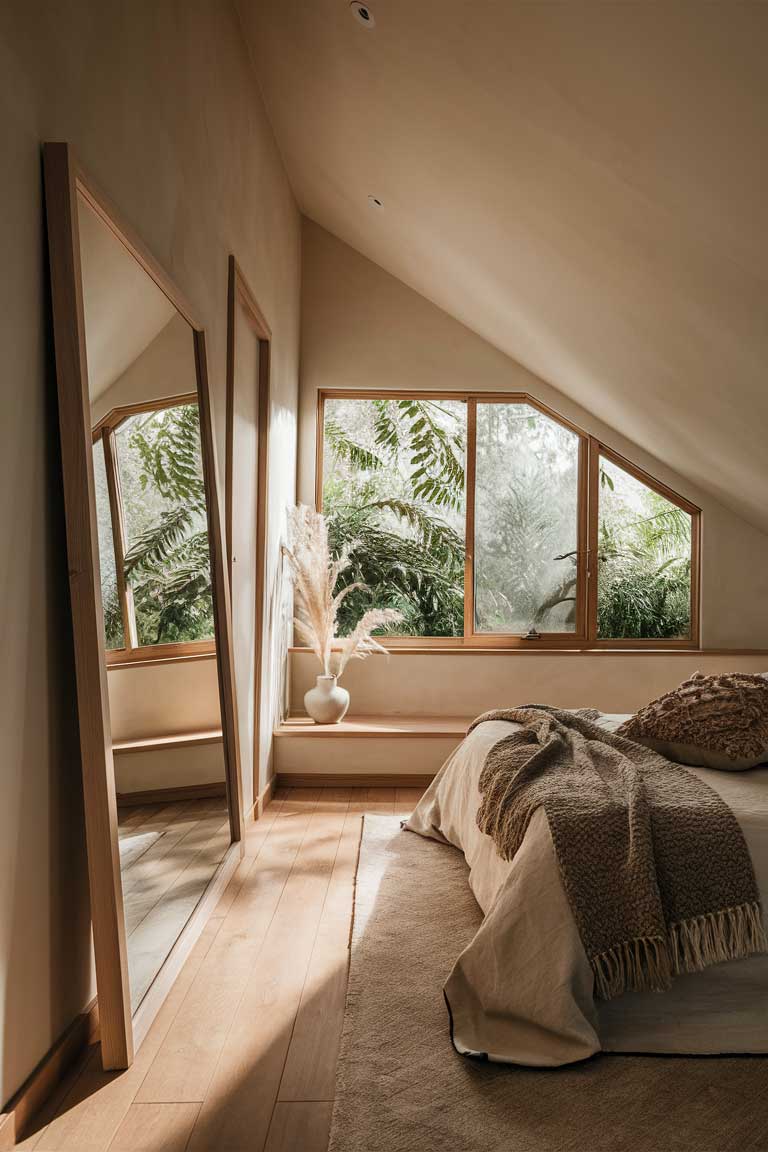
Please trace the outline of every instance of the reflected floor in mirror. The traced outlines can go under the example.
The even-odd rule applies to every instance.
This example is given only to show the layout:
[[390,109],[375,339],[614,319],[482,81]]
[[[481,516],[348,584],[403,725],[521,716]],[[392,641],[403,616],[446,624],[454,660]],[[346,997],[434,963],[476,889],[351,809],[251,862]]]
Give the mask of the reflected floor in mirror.
[[129,977],[132,1008],[135,1012],[212,879],[230,844],[229,819],[226,798],[222,796],[206,799],[121,807],[118,811],[121,869],[129,960]]

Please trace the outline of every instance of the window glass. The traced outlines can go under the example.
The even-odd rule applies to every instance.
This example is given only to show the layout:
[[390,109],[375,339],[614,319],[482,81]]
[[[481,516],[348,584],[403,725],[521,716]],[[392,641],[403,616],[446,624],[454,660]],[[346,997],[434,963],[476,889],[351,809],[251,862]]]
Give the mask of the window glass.
[[578,520],[579,436],[526,403],[507,403],[479,403],[477,407],[476,491],[475,506],[475,628],[478,633],[572,633],[576,631]]
[[122,615],[118,593],[115,555],[103,443],[100,437],[93,445],[93,455],[102,600],[104,617],[106,646],[107,650],[123,648],[125,644]]
[[393,607],[405,616],[397,631],[414,636],[459,636],[463,634],[464,580],[466,405],[462,400],[422,399],[326,399],[324,406],[323,509],[328,522],[331,547],[336,554],[348,548],[352,564],[340,578],[338,588],[359,580],[367,589],[353,591],[340,605],[339,634],[347,634],[368,607]]
[[597,634],[599,638],[612,639],[652,638],[667,639],[691,637],[691,516],[606,457],[600,456],[599,485]]
[[212,639],[214,635],[210,565],[198,411],[196,403],[130,416],[115,429],[114,438],[124,520],[126,578],[132,590],[139,646]]

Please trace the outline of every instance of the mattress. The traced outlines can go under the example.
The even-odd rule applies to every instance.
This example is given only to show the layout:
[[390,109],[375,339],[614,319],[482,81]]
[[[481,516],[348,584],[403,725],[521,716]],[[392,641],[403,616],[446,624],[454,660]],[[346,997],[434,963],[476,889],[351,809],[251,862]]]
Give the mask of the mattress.
[[[541,808],[533,815],[520,849],[512,861],[501,860],[490,837],[478,829],[475,816],[480,802],[478,781],[488,750],[518,726],[505,721],[487,721],[473,730],[449,758],[405,825],[411,831],[452,845],[463,852],[469,867],[469,883],[485,918],[470,945],[458,957],[444,988],[456,1051],[497,1061],[539,1066],[557,1066],[585,1059],[600,1051],[685,1054],[768,1053],[768,954],[725,963],[676,978],[671,989],[662,993],[628,993],[609,1002],[593,1001],[593,976],[561,882],[546,815]],[[768,766],[741,773],[688,768],[714,789],[734,811],[752,857],[764,911],[768,902]],[[626,717],[604,715],[599,722],[608,729],[616,728]]]

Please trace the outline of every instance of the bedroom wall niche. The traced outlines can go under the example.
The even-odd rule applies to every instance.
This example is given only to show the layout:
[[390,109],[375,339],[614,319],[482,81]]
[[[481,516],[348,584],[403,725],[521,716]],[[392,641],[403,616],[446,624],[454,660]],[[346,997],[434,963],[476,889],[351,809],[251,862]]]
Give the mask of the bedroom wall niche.
[[127,1066],[240,855],[241,810],[228,592],[219,518],[204,333],[173,284],[78,167],[66,144],[49,144],[44,150],[56,362],[93,929],[103,1062],[107,1069]]

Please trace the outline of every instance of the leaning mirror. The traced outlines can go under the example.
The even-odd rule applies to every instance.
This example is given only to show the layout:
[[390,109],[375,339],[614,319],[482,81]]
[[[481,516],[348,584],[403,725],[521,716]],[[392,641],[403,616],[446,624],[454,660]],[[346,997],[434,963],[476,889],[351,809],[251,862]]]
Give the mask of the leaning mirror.
[[203,332],[174,285],[77,167],[65,145],[47,145],[45,166],[52,295],[92,907],[103,1059],[107,1067],[126,1066],[239,857],[240,813],[228,597],[221,546]]

